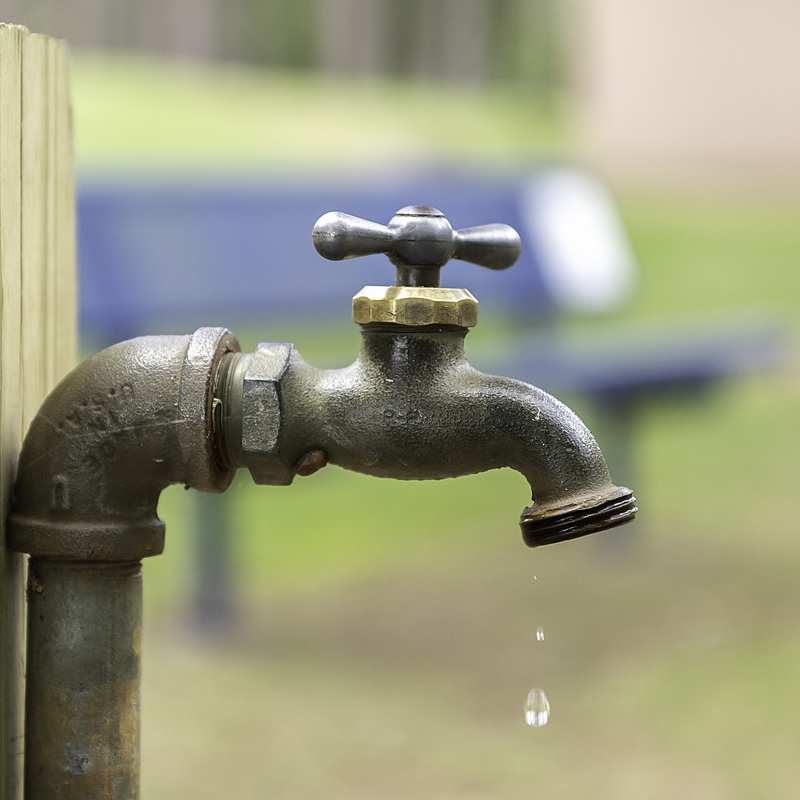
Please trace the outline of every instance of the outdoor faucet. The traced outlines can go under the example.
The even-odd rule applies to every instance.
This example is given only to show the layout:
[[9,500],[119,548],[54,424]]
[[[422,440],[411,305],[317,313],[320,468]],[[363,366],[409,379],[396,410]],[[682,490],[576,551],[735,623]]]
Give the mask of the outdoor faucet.
[[225,431],[224,453],[234,467],[248,466],[256,483],[287,484],[298,474],[309,474],[329,462],[368,475],[408,480],[451,478],[508,466],[522,473],[530,484],[533,504],[523,511],[520,522],[525,543],[535,546],[572,538],[628,522],[637,511],[630,490],[614,486],[597,443],[583,424],[568,408],[543,391],[516,380],[483,374],[470,366],[464,354],[464,338],[477,321],[477,300],[465,289],[440,288],[440,269],[453,257],[498,270],[512,266],[520,251],[520,238],[510,226],[496,224],[455,231],[439,210],[423,206],[401,208],[386,227],[334,211],[320,218],[312,231],[315,248],[326,258],[337,260],[384,252],[397,268],[395,287],[366,287],[353,298],[353,318],[362,328],[362,349],[354,364],[342,370],[320,370],[306,364],[290,344],[260,344],[253,356],[231,355],[227,368],[219,427]]
[[409,480],[450,478],[508,466],[522,473],[531,485],[532,502],[519,520],[524,540],[530,547],[569,539],[629,522],[637,511],[630,489],[614,486],[597,443],[578,417],[550,395],[521,381],[484,374],[470,366],[463,352],[466,333],[477,321],[477,301],[466,289],[440,288],[439,271],[453,257],[499,271],[512,265],[519,254],[520,240],[514,229],[500,223],[455,231],[439,210],[421,205],[402,208],[385,227],[338,212],[323,215],[312,230],[315,247],[324,257],[335,260],[384,252],[396,267],[396,286],[364,288],[353,300],[353,318],[362,328],[362,350],[353,365],[339,370],[321,370],[306,364],[290,343],[260,344],[252,354],[242,354],[235,336],[223,328],[203,328],[190,336],[141,337],[101,351],[72,372],[49,396],[30,427],[20,457],[7,544],[29,555],[25,795],[28,800],[138,798],[141,595],[141,559],[163,551],[164,523],[156,516],[160,491],[174,482],[209,492],[225,491],[238,467],[247,467],[257,484],[285,485],[330,463],[365,474]]

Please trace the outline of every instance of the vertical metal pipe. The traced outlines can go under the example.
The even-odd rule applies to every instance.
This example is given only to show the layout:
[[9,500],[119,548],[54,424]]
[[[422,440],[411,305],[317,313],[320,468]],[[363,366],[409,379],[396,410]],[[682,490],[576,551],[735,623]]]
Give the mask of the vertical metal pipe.
[[163,551],[164,523],[156,516],[160,491],[177,482],[206,491],[224,491],[234,474],[217,457],[211,413],[217,372],[226,355],[239,349],[237,340],[223,328],[203,328],[191,336],[146,337],[125,342],[96,354],[70,374],[50,395],[31,424],[20,457],[6,542],[11,549],[30,554],[25,790],[27,800],[134,800],[139,797],[140,727],[140,645],[142,610],[141,559]]
[[28,674],[27,678],[25,800],[128,800],[139,797],[140,735],[140,670],[142,599],[141,562],[80,562],[56,561],[33,557],[29,563]]

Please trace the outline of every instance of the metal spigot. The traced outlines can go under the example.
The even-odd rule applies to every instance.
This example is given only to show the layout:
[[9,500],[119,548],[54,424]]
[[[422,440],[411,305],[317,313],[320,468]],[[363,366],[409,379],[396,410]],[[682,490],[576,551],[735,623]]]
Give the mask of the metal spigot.
[[439,288],[439,270],[454,256],[497,270],[511,266],[519,250],[519,237],[507,226],[489,225],[455,232],[438,210],[409,206],[384,227],[342,214],[325,215],[315,227],[314,240],[322,254],[337,259],[384,252],[397,267],[397,285],[356,297],[356,317],[362,328],[362,350],[353,365],[340,370],[320,370],[306,363],[289,343],[261,343],[253,354],[240,354],[238,340],[224,328],[202,328],[190,336],[141,337],[108,348],[80,365],[51,393],[30,426],[20,456],[7,542],[11,549],[30,554],[27,692],[25,752],[27,796],[71,800],[139,797],[139,668],[142,558],[162,552],[165,526],[156,513],[160,492],[174,482],[215,493],[226,489],[238,467],[247,467],[257,484],[286,485],[331,463],[366,474],[407,480],[440,479],[507,467],[520,471],[530,484],[533,502],[519,518],[524,541],[531,547],[569,539],[626,523],[637,511],[631,490],[613,485],[598,445],[581,421],[554,397],[524,382],[477,372],[466,360],[463,344],[470,323],[474,325],[476,302],[466,290]]
[[598,444],[577,416],[555,398],[528,383],[478,372],[467,362],[463,346],[468,327],[477,320],[477,301],[465,290],[439,288],[439,271],[454,255],[498,270],[512,265],[519,251],[519,236],[506,225],[489,225],[455,232],[439,211],[423,206],[403,208],[386,227],[338,212],[324,215],[314,227],[313,242],[322,255],[337,260],[384,252],[397,267],[397,287],[367,287],[354,297],[354,318],[362,327],[362,349],[356,362],[344,370],[321,371],[305,363],[290,344],[261,344],[252,356],[231,355],[218,405],[225,413],[218,426],[225,434],[221,449],[235,466],[247,466],[257,484],[285,484],[328,463],[374,476],[413,480],[455,477],[502,467],[515,468],[529,480],[534,503],[523,511],[520,524],[525,542],[534,547],[621,525],[634,517],[637,509],[630,489],[614,486]]

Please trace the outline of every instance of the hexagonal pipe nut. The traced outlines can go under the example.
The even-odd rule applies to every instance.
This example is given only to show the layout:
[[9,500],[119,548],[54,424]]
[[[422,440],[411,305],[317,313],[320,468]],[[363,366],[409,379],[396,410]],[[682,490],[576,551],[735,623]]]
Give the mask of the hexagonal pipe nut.
[[292,483],[293,472],[278,460],[278,454],[282,417],[281,391],[280,382],[288,367],[293,349],[293,345],[286,343],[261,343],[256,348],[245,371],[242,387],[242,438],[241,442],[243,458],[256,484],[281,485]]
[[477,324],[478,300],[466,289],[434,287],[378,286],[365,286],[353,299],[353,321],[358,324],[381,323],[391,323],[408,326],[451,325],[471,328]]

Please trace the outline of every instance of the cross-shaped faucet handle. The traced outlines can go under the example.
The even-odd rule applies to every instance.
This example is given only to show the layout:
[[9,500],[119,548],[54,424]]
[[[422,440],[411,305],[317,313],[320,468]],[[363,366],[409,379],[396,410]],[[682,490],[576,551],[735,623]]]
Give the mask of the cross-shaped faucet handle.
[[452,258],[463,260],[494,270],[507,269],[517,260],[520,250],[520,237],[512,227],[499,223],[454,230],[449,222],[440,211],[432,207],[411,205],[400,209],[386,226],[340,212],[327,212],[317,221],[312,232],[313,243],[319,254],[330,260],[340,260],[381,253],[385,254],[397,269],[396,286],[439,287],[439,270]]

